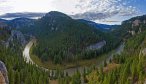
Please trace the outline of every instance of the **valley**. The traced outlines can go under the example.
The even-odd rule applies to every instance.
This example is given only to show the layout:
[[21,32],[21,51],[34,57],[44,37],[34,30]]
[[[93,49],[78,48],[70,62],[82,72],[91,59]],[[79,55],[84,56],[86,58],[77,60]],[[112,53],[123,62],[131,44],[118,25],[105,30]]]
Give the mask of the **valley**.
[[[67,15],[63,13],[55,11],[51,11],[43,16],[43,17],[36,20],[25,18],[20,18],[8,21],[6,20],[1,20],[0,33],[0,59],[5,65],[8,71],[4,70],[8,77],[10,84],[56,84],[112,84],[116,83],[117,84],[143,84],[146,80],[145,81],[146,75],[145,67],[146,61],[145,53],[146,43],[146,19],[145,15],[135,17],[125,21],[120,25],[114,25],[110,26],[102,24],[99,25],[103,27],[105,26],[110,28],[111,27],[108,31],[104,29],[101,30],[97,28],[99,24],[93,22],[91,26],[91,24],[74,19]],[[4,76],[5,74],[1,72],[1,76],[3,80],[0,81],[4,81]],[[2,69],[4,67],[0,67],[0,72]]]
[[146,0],[0,0],[0,84],[146,84],[146,9]]
[[[35,45],[36,41],[37,40],[33,39],[32,40],[31,39],[27,45],[26,45],[24,50],[23,52],[23,56],[26,62],[26,63],[30,63],[36,65],[36,66],[46,70],[55,69],[59,68],[59,67],[69,74],[69,76],[71,76],[78,70],[79,70],[81,74],[86,66],[86,68],[88,67],[92,65],[92,66],[95,65],[93,66],[99,67],[103,65],[104,63],[104,61],[110,62],[108,61],[110,60],[114,57],[112,56],[115,55],[122,53],[122,52],[124,48],[124,44],[119,45],[116,49],[109,52],[100,56],[97,58],[96,58],[89,60],[81,60],[76,64],[69,63],[65,66],[66,65],[54,65],[50,63],[43,63],[40,61],[36,61],[35,59],[31,59],[34,57],[31,57],[32,53],[30,53],[30,50],[33,45]],[[56,66],[57,67],[52,67],[52,66]],[[71,66],[68,66],[69,65]]]

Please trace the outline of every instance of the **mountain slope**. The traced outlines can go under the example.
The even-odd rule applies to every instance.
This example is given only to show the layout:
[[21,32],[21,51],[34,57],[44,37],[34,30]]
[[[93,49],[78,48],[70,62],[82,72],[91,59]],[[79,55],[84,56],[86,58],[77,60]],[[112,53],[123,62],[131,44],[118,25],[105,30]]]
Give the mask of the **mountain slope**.
[[2,26],[0,23],[0,40],[6,41],[5,40],[9,37],[10,33],[10,30],[6,28],[5,27],[7,26]]
[[122,22],[122,24],[119,29],[118,29],[112,32],[116,33],[115,34],[115,36],[118,36],[120,38],[127,38],[138,34],[146,30],[146,15],[142,15],[144,16],[140,16],[134,17],[128,20]]
[[[101,28],[97,28],[98,26],[95,27],[87,24],[87,23],[82,22],[79,20],[75,20],[65,14],[59,12],[53,11],[48,13],[43,17],[41,18],[36,20],[25,18],[18,18],[11,20],[5,22],[11,29],[18,30],[28,36],[33,35],[37,38],[37,43],[35,47],[33,49],[33,54],[37,55],[38,57],[44,61],[46,61],[50,60],[56,63],[62,63],[60,62],[64,60],[67,61],[72,61],[76,59],[87,59],[95,57],[102,53],[104,53],[110,50],[116,46],[118,45],[119,41],[115,41],[117,38],[107,32],[106,33],[99,30]],[[91,55],[95,54],[94,55],[94,56]],[[91,47],[93,48],[88,48]]]
[[5,24],[7,23],[7,20],[1,19],[0,20],[0,28],[5,28],[9,25]]
[[83,58],[79,56],[75,57],[78,54],[85,50],[87,46],[97,43],[103,40],[104,40],[104,33],[103,33],[95,28],[91,27],[86,24],[82,23],[79,21],[75,20],[64,14],[59,12],[52,11],[52,12],[47,13],[47,14],[36,22],[34,30],[34,34],[36,37],[38,41],[38,42],[37,46],[33,49],[34,54],[38,55],[39,57],[40,58],[46,60],[50,59],[58,61],[59,62],[54,62],[57,63],[62,61],[60,60],[71,60],[77,58]]
[[[108,63],[108,65],[106,61],[105,60],[104,66],[103,66],[99,69],[100,68],[94,69],[88,73],[85,72],[85,74],[84,78],[86,83],[93,84],[130,84],[145,84],[146,82],[146,69],[145,71],[146,65],[145,66],[146,62],[146,41],[146,25],[145,20],[146,22],[146,17],[144,16],[138,16],[123,22],[123,23],[121,26],[120,30],[116,31],[116,33],[121,34],[118,36],[122,35],[121,37],[125,39],[125,44],[124,42],[125,47],[124,48],[124,52],[123,52],[119,55],[115,55]],[[131,31],[135,33],[133,33],[129,32]]]

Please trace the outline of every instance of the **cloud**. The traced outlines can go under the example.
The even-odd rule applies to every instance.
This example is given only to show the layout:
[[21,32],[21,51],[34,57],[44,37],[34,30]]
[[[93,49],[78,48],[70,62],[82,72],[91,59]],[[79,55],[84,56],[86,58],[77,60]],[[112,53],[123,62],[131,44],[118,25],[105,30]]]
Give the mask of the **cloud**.
[[129,4],[129,0],[127,3],[127,0],[85,0],[87,1],[83,0],[79,0],[79,2],[76,6],[77,9],[84,10],[82,11],[81,12],[81,13],[73,15],[71,16],[74,18],[79,19],[83,18],[81,19],[92,20],[98,20],[107,18],[111,17],[115,15],[119,15],[124,16],[133,15],[137,13],[137,12],[136,8],[127,4],[128,2]]
[[7,13],[5,14],[0,16],[0,18],[16,18],[21,17],[32,18],[41,17],[45,15],[45,13],[40,13],[26,12],[22,12],[20,13]]
[[7,2],[7,0],[0,0],[1,4],[3,2]]
[[48,12],[55,9],[54,8],[52,5],[52,0],[0,0],[0,12],[1,10],[0,15],[5,13],[9,13],[22,12]]
[[119,12],[114,11],[116,12],[108,13],[109,12],[105,13],[103,13],[97,12],[99,13],[95,12],[87,12],[74,15],[70,16],[75,19],[79,19],[92,20],[98,20],[105,19],[112,16],[117,14]]
[[[61,1],[55,0],[0,0],[0,15],[4,14],[4,13],[16,13],[20,12],[24,13],[29,12],[39,12],[37,13],[43,12],[41,13],[52,11],[59,11],[67,14],[71,16],[76,19],[83,19],[95,21],[98,20],[102,21],[103,20],[111,20],[110,17],[111,18],[117,16],[116,18],[112,19],[113,20],[115,20],[120,19],[121,21],[126,19],[123,18],[130,19],[124,16],[126,16],[130,17],[136,14],[140,14],[138,10],[138,9],[143,10],[137,7],[139,6],[135,5],[136,4],[139,4],[141,7],[141,5],[143,5],[138,3],[142,1],[143,2],[145,1],[143,0],[107,0],[59,0]],[[8,15],[6,14],[7,15],[3,15],[3,17],[19,15],[16,17],[20,17],[20,15],[16,14],[15,15],[13,14],[12,15],[8,14]],[[23,17],[27,17],[31,15],[32,16],[31,14],[22,14]],[[134,4],[132,3],[136,3]],[[35,17],[34,15],[33,17]]]
[[101,22],[112,22],[110,23],[116,22],[120,22],[122,21],[114,20],[105,20]]
[[3,14],[8,11],[11,10],[11,7],[6,4],[9,3],[8,0],[0,0],[0,14]]

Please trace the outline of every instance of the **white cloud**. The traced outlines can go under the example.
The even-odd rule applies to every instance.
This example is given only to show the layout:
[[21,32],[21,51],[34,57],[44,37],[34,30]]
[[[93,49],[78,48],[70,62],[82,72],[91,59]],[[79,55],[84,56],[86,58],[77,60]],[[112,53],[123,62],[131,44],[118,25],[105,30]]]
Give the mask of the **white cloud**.
[[0,2],[6,2],[8,0],[0,0]]
[[53,0],[14,0],[10,2],[12,3],[11,4],[13,7],[13,11],[26,12],[44,12],[48,11],[53,10],[53,7],[50,5],[52,5],[51,2]]
[[135,0],[0,0],[0,15],[6,13],[24,12],[44,12],[55,11],[59,11],[65,13],[69,15],[74,15],[75,18],[79,18],[83,19],[94,20],[104,19],[115,16],[116,15],[123,16],[121,17],[126,16],[130,15],[130,16],[136,13],[137,11],[138,10],[134,7],[129,5],[132,1],[137,1]]
[[70,14],[74,14],[75,12],[75,14],[81,12],[82,10],[76,8],[76,6],[79,2],[79,0],[58,0],[60,1],[56,0],[53,0],[52,2],[52,6],[58,11],[63,12],[70,15]]
[[11,9],[11,6],[10,9],[8,4],[7,6],[7,0],[0,0],[0,14],[3,14]]
[[[7,9],[7,13],[10,12],[48,12],[52,10],[60,11],[68,14],[76,14],[88,12],[99,13],[111,13],[117,11],[119,11],[119,13],[123,13],[124,11],[124,15],[126,13],[126,16],[128,12],[132,13],[133,12],[136,10],[132,7],[128,6],[128,7],[126,6],[127,2],[121,2],[124,1],[128,1],[126,0],[58,0],[60,1],[56,0],[0,0],[0,9]],[[128,11],[131,10],[133,11]],[[127,11],[127,13],[125,12]]]
[[[0,0],[0,11],[2,8],[2,12],[1,10],[0,14],[5,13],[9,13],[14,12],[12,13],[17,12],[44,12],[48,11],[49,12],[51,10],[55,10],[53,6],[52,8],[52,1],[54,0],[6,0],[4,3],[4,0]],[[8,11],[3,11],[6,10]]]
[[[105,18],[113,16],[118,14],[119,15],[125,16],[130,15],[132,15],[136,13],[136,8],[132,6],[127,5],[127,0],[87,0],[89,1],[85,0],[87,1],[83,0],[79,0],[79,2],[76,6],[77,9],[84,10],[82,11],[78,14],[73,16],[76,18],[83,18],[89,20],[105,19]],[[101,16],[102,15],[104,16]]]

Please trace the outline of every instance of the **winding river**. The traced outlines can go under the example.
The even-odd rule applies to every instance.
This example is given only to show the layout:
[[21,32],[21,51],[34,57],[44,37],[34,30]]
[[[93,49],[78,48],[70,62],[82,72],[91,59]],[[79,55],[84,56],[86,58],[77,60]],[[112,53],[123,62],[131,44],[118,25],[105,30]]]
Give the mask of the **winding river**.
[[[35,64],[38,68],[39,66],[38,65],[34,63],[32,59],[30,57],[30,50],[33,45],[36,41],[37,40],[33,39],[25,46],[23,53],[23,56],[27,64],[28,63]],[[111,53],[107,54],[106,58],[101,61],[101,62],[97,64],[93,64],[97,66],[95,67],[98,67],[103,64],[103,63],[106,59],[107,63],[111,58],[112,60],[113,55],[118,54],[119,54],[123,51],[124,47],[124,43],[122,44],[117,48],[112,52],[114,53]],[[69,76],[73,75],[76,71],[77,70],[78,70],[82,73],[84,69],[84,67],[80,66],[82,67],[77,67],[66,69],[65,68],[64,72],[68,72]],[[49,70],[48,69],[41,67],[39,67],[45,70]]]

